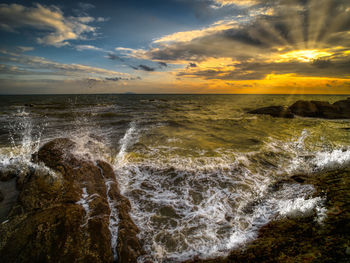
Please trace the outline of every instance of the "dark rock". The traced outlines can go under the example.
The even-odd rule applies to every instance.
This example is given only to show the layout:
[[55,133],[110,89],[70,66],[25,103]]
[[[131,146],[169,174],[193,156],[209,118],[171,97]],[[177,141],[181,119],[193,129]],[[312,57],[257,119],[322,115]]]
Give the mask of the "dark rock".
[[343,115],[347,116],[347,118],[350,118],[350,98],[346,99],[348,100],[341,100],[334,103],[332,104],[335,106],[339,108]]
[[[120,194],[113,170],[110,165],[102,161],[95,162],[75,155],[74,151],[75,143],[68,139],[55,139],[42,147],[32,158],[34,162],[46,164],[16,180],[20,190],[17,202],[12,208],[6,219],[6,223],[0,224],[0,257],[3,262],[110,262],[114,261],[113,253],[114,249],[118,252],[118,262],[135,262],[142,252],[142,247],[136,236],[138,229],[129,216],[130,204],[128,200]],[[108,202],[108,198],[114,201],[119,214],[119,231],[117,248],[111,247],[111,234],[109,228],[110,207]],[[88,205],[88,211],[82,206],[81,201]],[[89,196],[83,198],[83,192]],[[107,179],[109,185],[107,190]]]
[[19,172],[18,169],[13,166],[9,166],[5,167],[0,167],[0,181],[8,181],[16,177]]
[[335,119],[350,118],[350,100],[346,100],[335,102],[333,105],[327,102],[319,101],[307,101],[299,100],[289,107],[290,111],[297,115],[305,117],[313,117],[331,119]]
[[310,101],[305,101],[299,100],[289,107],[289,110],[295,114],[300,116],[311,117],[318,117],[318,110],[316,105]]
[[272,106],[261,108],[247,112],[253,114],[264,114],[276,117],[292,118],[296,115],[304,117],[310,117],[330,119],[350,119],[350,100],[349,98],[346,100],[341,100],[331,104],[329,102],[319,101],[309,101],[299,100],[289,107],[287,109],[282,106]]
[[293,118],[294,118],[294,114],[288,109],[282,106],[268,106],[270,107],[265,107],[250,111],[247,113],[254,114],[260,114],[269,115],[274,117]]
[[4,197],[1,191],[0,192],[0,201],[1,203],[4,199]]

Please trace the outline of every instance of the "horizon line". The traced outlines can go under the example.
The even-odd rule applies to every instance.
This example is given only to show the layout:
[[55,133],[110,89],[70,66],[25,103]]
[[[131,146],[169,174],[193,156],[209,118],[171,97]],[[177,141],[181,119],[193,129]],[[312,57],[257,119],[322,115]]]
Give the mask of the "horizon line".
[[33,95],[42,96],[63,95],[61,96],[68,95],[288,95],[292,96],[299,95],[306,95],[337,96],[350,96],[350,93],[344,94],[340,94],[318,93],[304,93],[306,94],[298,93],[292,93],[294,94],[288,93],[137,93],[131,92],[133,93],[34,93],[12,94],[1,94],[0,92],[0,96],[28,96]]

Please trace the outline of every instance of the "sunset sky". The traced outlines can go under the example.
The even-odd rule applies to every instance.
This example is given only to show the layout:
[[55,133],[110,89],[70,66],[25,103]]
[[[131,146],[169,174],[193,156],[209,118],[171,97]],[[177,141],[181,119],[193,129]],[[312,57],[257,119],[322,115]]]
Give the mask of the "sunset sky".
[[335,94],[350,94],[350,0],[156,0],[138,1],[134,0],[72,1],[1,1],[0,8],[0,94],[63,93],[122,93],[126,92],[147,93],[249,93],[296,94],[300,93]]

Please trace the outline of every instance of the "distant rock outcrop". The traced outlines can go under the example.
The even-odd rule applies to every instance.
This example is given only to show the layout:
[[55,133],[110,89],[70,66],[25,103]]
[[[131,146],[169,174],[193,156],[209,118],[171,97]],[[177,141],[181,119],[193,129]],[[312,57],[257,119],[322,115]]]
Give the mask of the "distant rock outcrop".
[[[108,163],[101,161],[93,161],[74,155],[75,143],[68,139],[55,139],[42,147],[33,157],[33,161],[37,163],[44,163],[47,168],[37,169],[32,169],[21,177],[17,176],[17,187],[20,191],[16,202],[9,212],[5,221],[0,224],[0,257],[2,262],[114,262],[136,262],[138,256],[142,254],[142,247],[137,237],[138,229],[129,216],[130,204],[128,200],[120,194],[118,185],[112,168]],[[113,219],[118,223],[118,241],[116,235],[111,235],[111,228],[116,227],[110,224]],[[13,178],[12,173],[8,173],[4,178]],[[113,214],[114,209],[117,213]]]
[[261,108],[247,112],[253,114],[266,114],[275,117],[292,118],[296,115],[304,117],[310,117],[330,119],[350,119],[350,97],[346,100],[341,100],[331,104],[329,102],[319,101],[310,101],[300,100],[296,102],[288,108],[281,106],[273,106]]

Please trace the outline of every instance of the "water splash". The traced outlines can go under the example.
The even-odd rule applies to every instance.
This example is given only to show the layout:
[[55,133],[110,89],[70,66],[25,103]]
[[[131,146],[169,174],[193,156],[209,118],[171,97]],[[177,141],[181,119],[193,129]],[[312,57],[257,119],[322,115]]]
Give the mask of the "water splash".
[[116,157],[115,163],[117,166],[121,166],[125,160],[125,156],[127,148],[133,143],[135,143],[136,138],[137,140],[138,133],[136,127],[136,122],[134,121],[132,121],[129,126],[129,127],[122,138],[121,138],[119,142],[120,144],[120,148],[119,152]]

